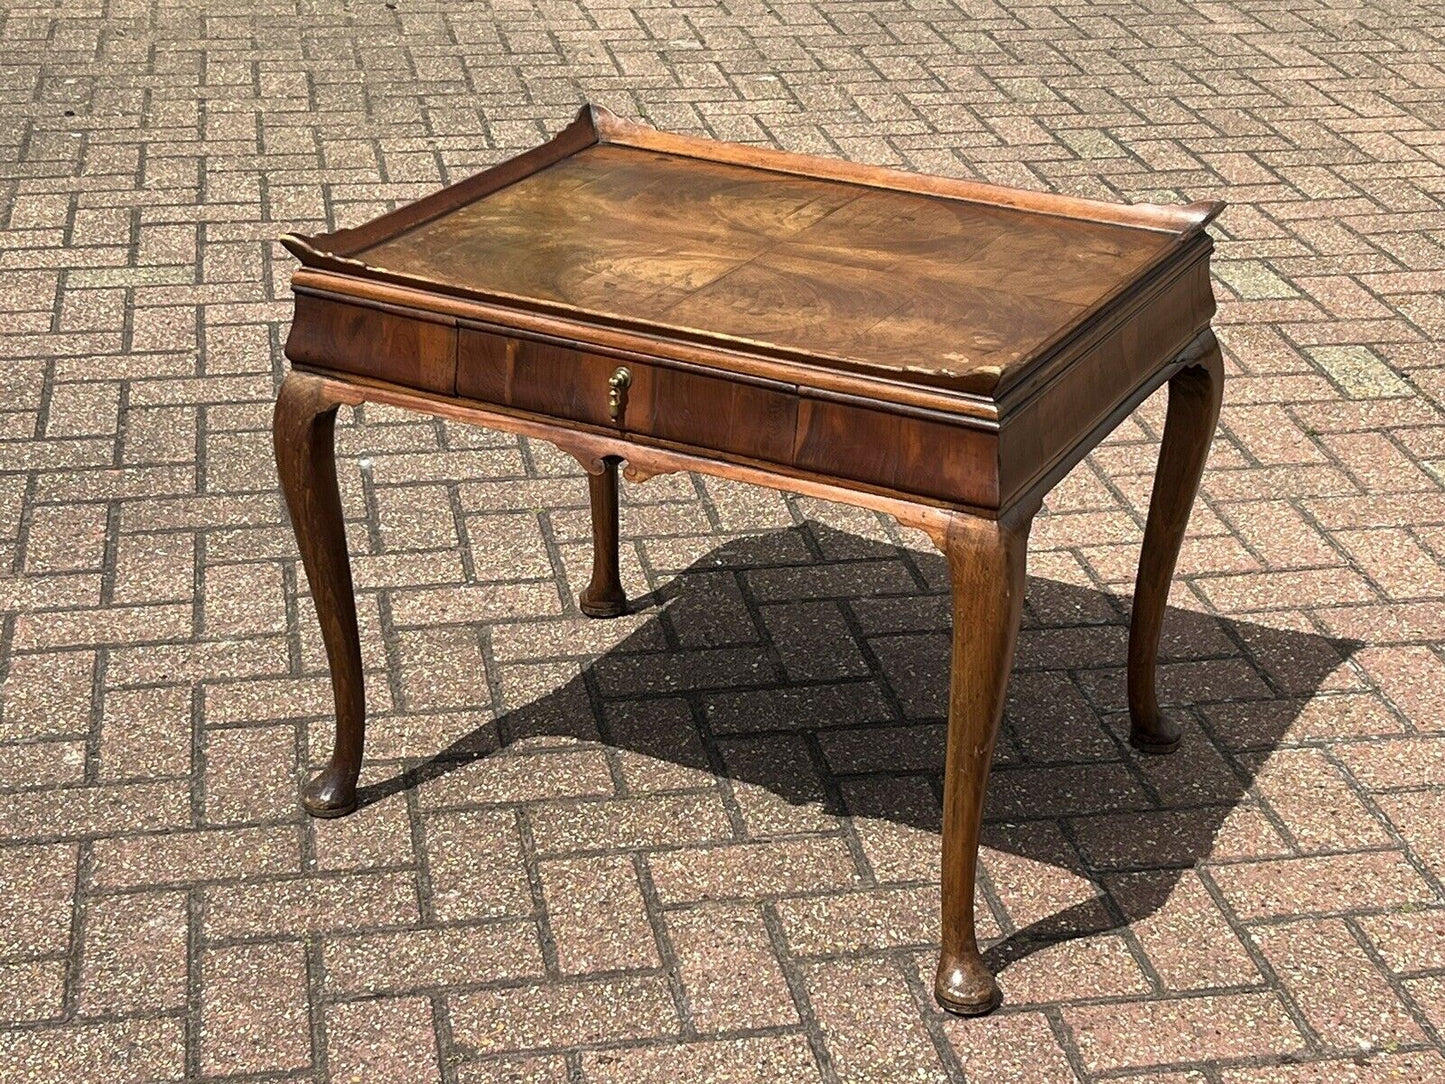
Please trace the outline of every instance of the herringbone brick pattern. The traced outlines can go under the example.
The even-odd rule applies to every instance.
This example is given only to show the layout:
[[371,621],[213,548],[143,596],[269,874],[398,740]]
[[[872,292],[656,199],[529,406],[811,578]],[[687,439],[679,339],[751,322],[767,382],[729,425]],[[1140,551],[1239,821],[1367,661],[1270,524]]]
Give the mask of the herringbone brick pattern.
[[[283,2],[17,1],[0,10],[0,382],[0,532],[4,546],[0,791],[0,1080],[115,1081],[230,1078],[353,1081],[1167,1081],[1171,1084],[1445,1081],[1445,654],[1445,14],[1438,5],[1320,0],[997,4],[990,0]],[[1162,413],[1155,399],[1054,493],[1035,529],[1026,627],[990,801],[984,919],[1007,1004],[986,1021],[950,1020],[930,1004],[947,611],[944,567],[922,540],[874,516],[680,475],[625,491],[625,567],[639,612],[612,624],[582,621],[573,600],[587,568],[585,487],[573,464],[547,447],[377,409],[344,418],[339,439],[373,709],[365,808],[337,824],[303,819],[294,792],[327,747],[329,697],[321,647],[270,465],[268,423],[290,303],[279,232],[350,225],[533,144],[563,125],[585,97],[668,128],[1105,198],[1230,200],[1218,227],[1219,328],[1232,378],[1166,632],[1165,690],[1189,732],[1173,759],[1141,759],[1121,744],[1124,621]]]

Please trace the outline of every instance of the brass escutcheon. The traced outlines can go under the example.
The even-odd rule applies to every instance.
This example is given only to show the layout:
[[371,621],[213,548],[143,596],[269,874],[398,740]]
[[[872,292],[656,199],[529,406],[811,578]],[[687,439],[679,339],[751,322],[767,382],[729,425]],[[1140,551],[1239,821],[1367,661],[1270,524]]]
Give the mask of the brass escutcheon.
[[614,422],[618,421],[623,410],[625,390],[631,385],[632,375],[629,369],[624,366],[619,366],[608,381],[609,387],[609,415]]

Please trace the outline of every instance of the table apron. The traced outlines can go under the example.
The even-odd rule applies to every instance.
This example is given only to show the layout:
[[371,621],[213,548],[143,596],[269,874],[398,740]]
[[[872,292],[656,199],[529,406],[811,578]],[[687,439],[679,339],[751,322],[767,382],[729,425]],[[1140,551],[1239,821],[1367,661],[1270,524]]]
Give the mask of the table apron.
[[1080,344],[1076,360],[999,420],[883,401],[543,336],[337,295],[300,292],[286,351],[295,366],[357,383],[370,397],[415,395],[415,408],[438,413],[440,403],[452,403],[457,416],[528,419],[558,436],[573,428],[633,449],[652,447],[723,466],[709,473],[734,472],[740,464],[786,479],[810,478],[841,490],[995,515],[1038,498],[1177,368],[1177,360],[1206,329],[1214,308],[1206,257],[1194,261]]

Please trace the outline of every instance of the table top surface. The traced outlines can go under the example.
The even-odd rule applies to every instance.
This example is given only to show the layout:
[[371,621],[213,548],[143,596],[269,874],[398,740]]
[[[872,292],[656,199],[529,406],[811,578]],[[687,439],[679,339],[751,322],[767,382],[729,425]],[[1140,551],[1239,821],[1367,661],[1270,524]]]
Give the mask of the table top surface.
[[[593,141],[496,185],[481,184],[476,198],[453,196],[441,209],[343,254],[371,272],[475,295],[709,337],[743,348],[780,351],[978,394],[992,393],[1116,296],[1139,284],[1214,213],[1212,208],[1144,224],[1129,223],[1129,208],[1039,196],[1046,210],[955,196],[951,189],[1009,194],[1009,190],[938,181],[941,194],[859,182],[910,176],[839,164],[838,177],[809,174],[808,165],[822,160],[735,147],[731,162],[696,156],[729,145],[658,135],[652,146]],[[1083,217],[1091,207],[1108,210],[1112,222]],[[327,252],[326,237],[304,240]]]

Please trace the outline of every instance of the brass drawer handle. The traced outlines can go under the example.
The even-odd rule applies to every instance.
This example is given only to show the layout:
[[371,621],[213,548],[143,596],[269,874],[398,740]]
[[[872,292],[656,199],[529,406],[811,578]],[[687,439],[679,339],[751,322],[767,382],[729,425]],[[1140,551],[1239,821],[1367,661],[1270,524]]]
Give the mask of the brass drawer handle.
[[632,375],[628,367],[622,366],[617,368],[608,381],[609,389],[609,413],[611,420],[615,422],[619,420],[624,406],[624,398],[626,389],[631,385]]

